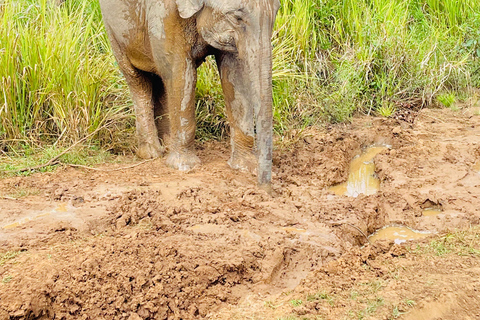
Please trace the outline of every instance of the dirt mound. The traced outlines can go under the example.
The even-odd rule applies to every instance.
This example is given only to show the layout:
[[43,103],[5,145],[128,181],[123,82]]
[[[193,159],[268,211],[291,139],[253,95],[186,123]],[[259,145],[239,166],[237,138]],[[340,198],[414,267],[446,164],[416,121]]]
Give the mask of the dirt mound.
[[42,316],[47,318],[130,319],[192,319],[205,316],[210,310],[221,302],[235,303],[239,297],[231,289],[237,284],[252,280],[252,271],[259,268],[255,258],[247,254],[243,255],[226,245],[218,244],[212,248],[212,241],[200,238],[187,241],[182,237],[172,236],[164,239],[155,232],[136,232],[132,234],[99,237],[87,240],[74,240],[74,245],[56,247],[47,257],[37,256],[36,261],[42,261],[36,268],[30,271],[30,276],[25,278],[13,272],[8,274],[19,281],[10,291],[1,293],[2,304],[13,317],[34,318]]
[[[0,180],[1,199],[0,234],[0,319],[31,319],[42,318],[69,319],[242,319],[249,318],[274,319],[284,315],[277,312],[292,312],[298,316],[320,314],[329,319],[341,318],[349,307],[378,305],[374,309],[382,310],[375,295],[365,296],[364,302],[353,300],[328,311],[329,295],[340,297],[338,290],[360,290],[359,283],[368,278],[371,283],[398,269],[378,262],[392,263],[407,256],[403,248],[389,243],[368,246],[368,236],[386,225],[401,225],[433,234],[480,223],[480,175],[477,165],[480,161],[480,117],[443,110],[422,110],[414,121],[363,117],[355,119],[350,125],[334,126],[323,131],[313,130],[299,135],[296,142],[276,151],[274,160],[273,195],[269,195],[256,187],[254,176],[232,170],[227,166],[228,150],[224,144],[216,142],[199,145],[198,152],[203,164],[186,174],[167,168],[161,158],[124,170],[125,163],[104,165],[97,171],[63,168],[55,172]],[[375,194],[352,197],[335,195],[329,188],[348,179],[350,160],[371,144],[386,146],[374,159],[381,189]],[[265,308],[265,301],[273,301],[286,292],[299,295],[314,292],[308,304],[289,308]],[[410,268],[412,273],[434,270]],[[436,210],[434,214],[423,214],[426,209]],[[404,310],[417,310],[410,306]]]

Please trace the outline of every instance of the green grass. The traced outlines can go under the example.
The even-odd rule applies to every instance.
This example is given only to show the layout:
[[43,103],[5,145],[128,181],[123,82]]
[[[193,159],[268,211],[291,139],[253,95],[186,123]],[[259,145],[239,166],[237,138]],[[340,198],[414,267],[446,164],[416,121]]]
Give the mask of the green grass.
[[[273,79],[275,132],[282,137],[291,129],[299,129],[324,123],[348,121],[357,111],[389,117],[402,107],[420,108],[435,104],[455,106],[448,95],[453,95],[457,101],[472,94],[473,88],[480,87],[480,2],[475,0],[406,0],[282,0],[282,7],[278,15],[273,40]],[[88,142],[117,153],[131,151],[133,143],[133,118],[128,90],[115,62],[102,24],[98,2],[93,0],[71,0],[58,7],[53,0],[0,0],[0,149],[7,153],[23,144],[43,147],[47,144],[69,145],[108,123],[106,127],[90,138]],[[210,59],[199,69],[197,97],[197,138],[202,140],[223,138],[228,132],[222,93],[214,61]]]
[[480,236],[478,228],[474,228],[474,233],[465,231],[460,231],[449,233],[437,239],[433,240],[425,246],[418,246],[413,252],[422,254],[423,253],[430,253],[439,256],[457,255],[462,256],[480,256]]
[[307,296],[306,300],[310,302],[313,301],[326,301],[328,304],[333,305],[334,305],[334,300],[333,296],[332,296],[327,293],[323,292],[319,292],[319,293],[308,295]]
[[[63,154],[66,148],[49,145],[44,148],[34,148],[27,145],[20,145],[16,148],[11,148],[9,153],[0,158],[0,177],[19,175],[29,175],[34,172],[49,172],[54,170],[58,163],[43,167],[36,170],[28,170],[20,172],[20,170],[27,168],[31,168],[48,163],[51,159],[60,155],[58,160],[60,164],[64,164],[85,165],[89,166],[102,163],[115,161],[115,157],[109,152],[94,145],[84,145],[74,148]],[[33,194],[35,194],[36,190],[20,190],[12,194],[7,195],[12,197],[17,198]]]
[[437,100],[444,106],[448,108],[454,108],[454,103],[456,102],[456,98],[454,94],[452,93],[442,93],[444,94],[440,94],[437,96]]
[[[45,0],[36,1],[28,0],[17,1],[7,0],[0,2],[0,85],[0,138],[5,142],[15,142],[17,138],[52,143],[59,141],[69,143],[80,139],[108,122],[115,123],[117,119],[124,118],[124,113],[129,109],[128,94],[113,59],[107,38],[103,30],[98,4],[93,1],[67,1],[60,8],[53,1]],[[100,132],[95,138],[103,139]]]
[[21,254],[22,251],[6,251],[8,252],[1,253],[0,256],[0,266],[4,265],[7,261],[14,259],[20,254]]
[[297,307],[302,305],[303,303],[303,301],[299,299],[293,299],[295,300],[291,300],[290,303],[293,307]]

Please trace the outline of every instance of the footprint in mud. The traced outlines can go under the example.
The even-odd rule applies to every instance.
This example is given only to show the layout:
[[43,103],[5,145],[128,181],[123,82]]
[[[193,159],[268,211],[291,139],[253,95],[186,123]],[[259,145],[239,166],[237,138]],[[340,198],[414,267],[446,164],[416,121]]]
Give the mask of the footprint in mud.
[[389,146],[375,146],[367,148],[361,155],[354,158],[351,163],[347,182],[341,183],[328,189],[337,195],[346,195],[352,197],[356,197],[361,194],[370,195],[375,194],[380,188],[380,182],[375,173],[375,167],[373,160],[376,155],[389,148]]

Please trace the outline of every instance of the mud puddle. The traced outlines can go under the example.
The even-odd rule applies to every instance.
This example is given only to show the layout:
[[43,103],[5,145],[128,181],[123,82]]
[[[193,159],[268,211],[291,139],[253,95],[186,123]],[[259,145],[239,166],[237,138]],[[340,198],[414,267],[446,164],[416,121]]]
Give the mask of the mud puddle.
[[422,211],[422,215],[426,217],[432,217],[437,216],[443,213],[441,209],[433,208],[427,208]]
[[427,231],[419,231],[403,226],[389,226],[383,228],[379,230],[373,234],[368,238],[371,243],[375,243],[376,241],[383,240],[393,241],[396,244],[401,244],[410,241],[423,239],[433,234]]
[[377,155],[390,147],[388,146],[373,146],[368,148],[358,156],[353,159],[350,165],[349,174],[347,182],[341,183],[328,189],[338,195],[346,195],[352,197],[356,197],[361,194],[372,195],[376,193],[380,188],[380,181],[375,173],[375,166],[373,161],[376,155]]

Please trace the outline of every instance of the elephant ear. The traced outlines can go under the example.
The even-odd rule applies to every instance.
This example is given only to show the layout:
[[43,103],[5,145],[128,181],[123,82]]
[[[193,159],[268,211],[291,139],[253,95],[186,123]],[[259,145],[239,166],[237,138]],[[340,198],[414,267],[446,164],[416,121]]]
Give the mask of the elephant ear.
[[199,11],[201,10],[204,4],[204,0],[176,0],[176,2],[180,16],[184,19],[187,19],[191,17]]

